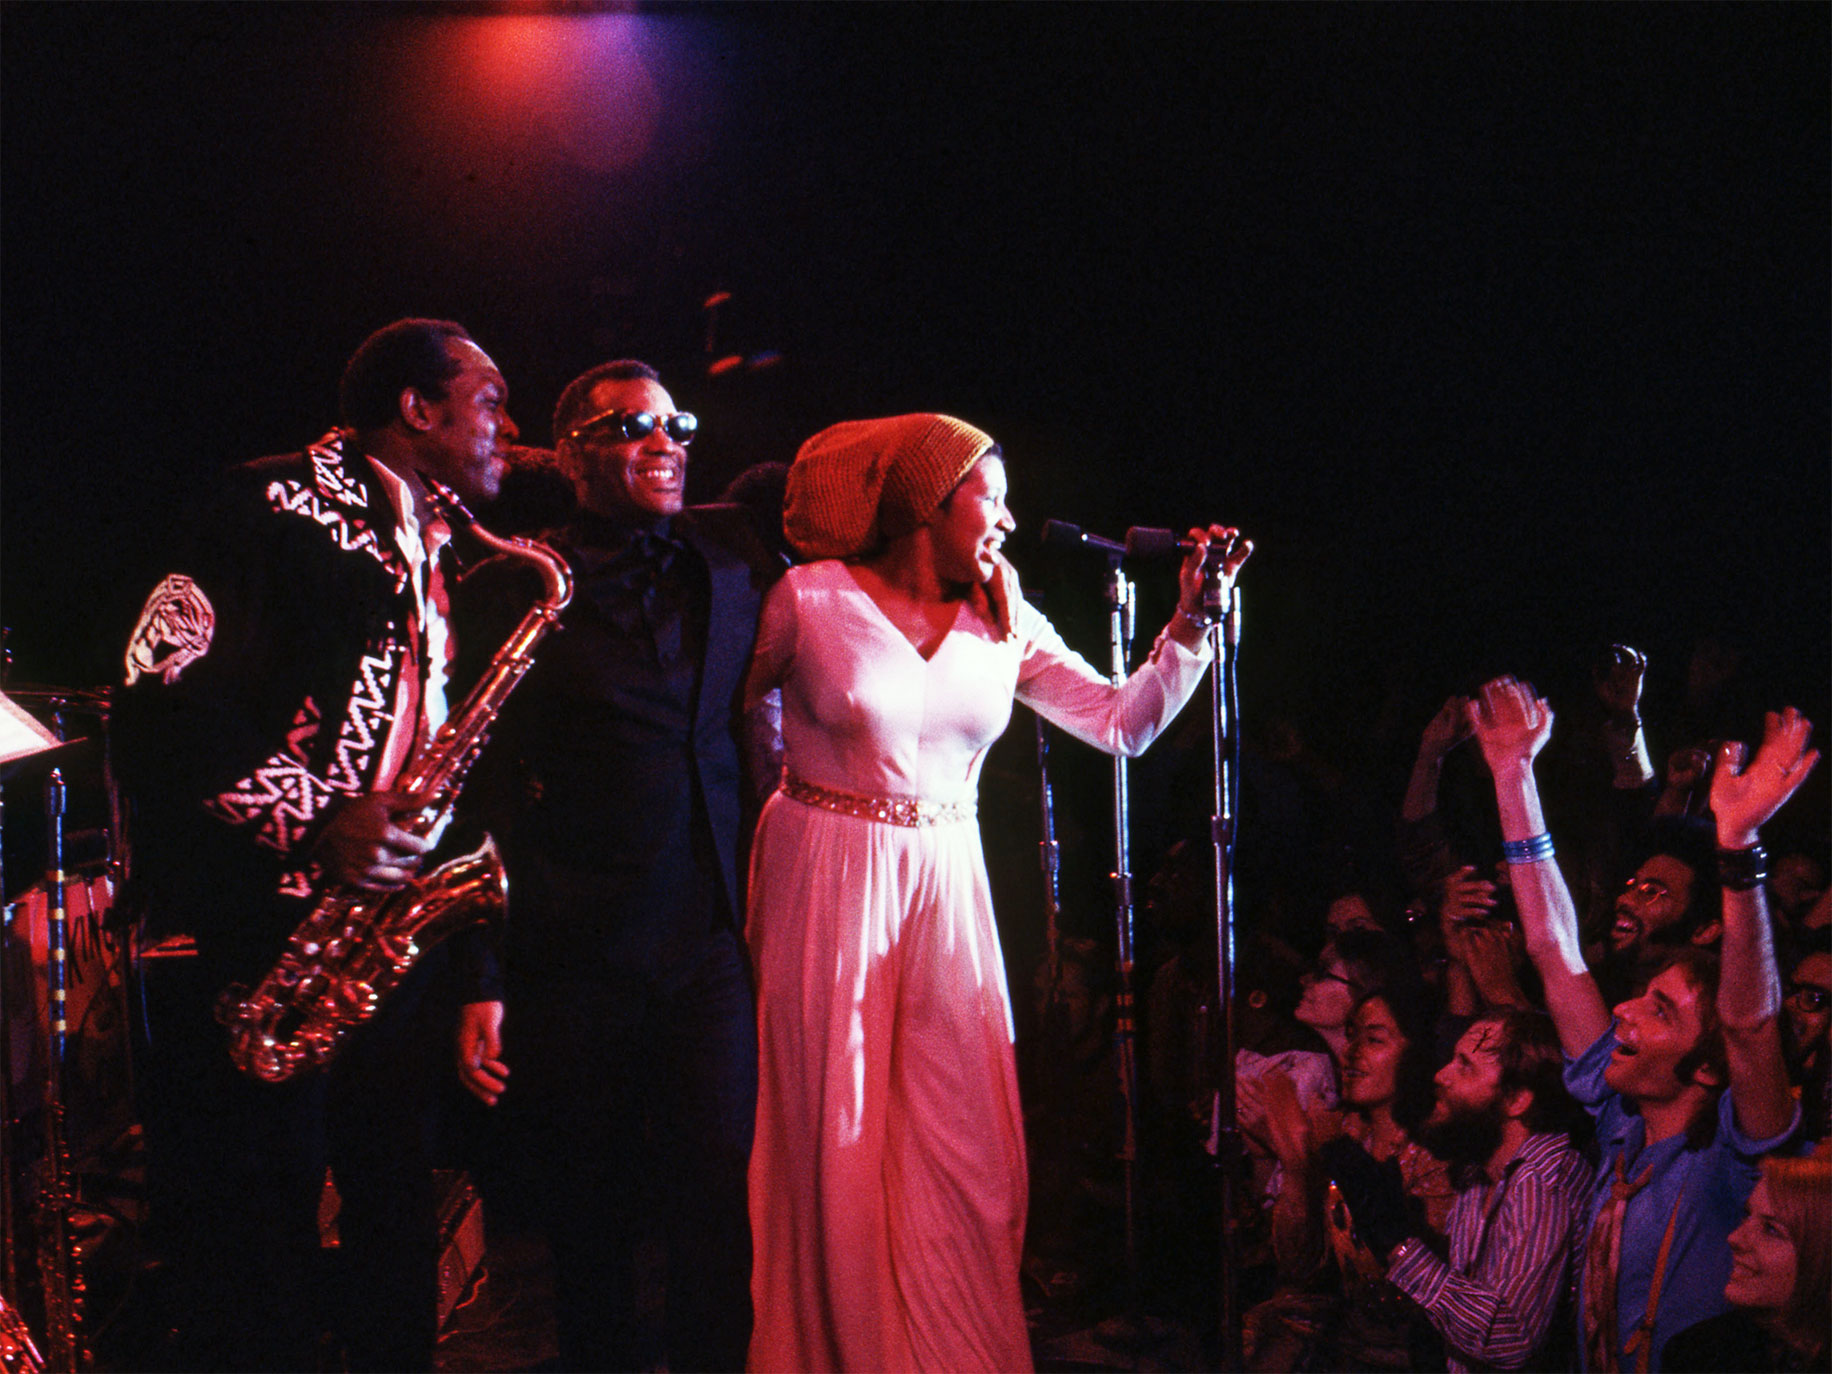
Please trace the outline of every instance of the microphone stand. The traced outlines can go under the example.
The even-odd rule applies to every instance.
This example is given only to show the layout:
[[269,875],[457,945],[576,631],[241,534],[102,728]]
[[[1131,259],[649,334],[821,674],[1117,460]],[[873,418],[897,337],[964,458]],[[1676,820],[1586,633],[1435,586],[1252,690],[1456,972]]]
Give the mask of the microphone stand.
[[1041,828],[1040,865],[1044,881],[1044,900],[1046,920],[1046,986],[1048,990],[1045,1014],[1046,1029],[1052,1024],[1061,1004],[1060,893],[1060,848],[1056,836],[1053,793],[1049,765],[1048,723],[1039,714],[1035,718],[1036,753],[1040,785],[1039,799]]
[[1237,1120],[1235,1022],[1235,922],[1233,902],[1233,859],[1237,830],[1240,741],[1236,664],[1240,629],[1240,591],[1224,584],[1219,556],[1214,554],[1205,573],[1203,607],[1215,648],[1211,669],[1213,798],[1212,841],[1214,856],[1217,957],[1217,1017],[1220,1062],[1217,1075],[1217,1166],[1220,1180],[1221,1268],[1220,1314],[1223,1368],[1241,1370],[1243,1359],[1238,1273],[1238,1244],[1233,1223],[1243,1171],[1244,1152]]
[[[1115,867],[1112,874],[1117,940],[1116,1020],[1114,1039],[1123,1117],[1121,1149],[1125,1260],[1130,1298],[1136,1304],[1139,1282],[1136,1215],[1137,1210],[1138,1102],[1133,990],[1134,954],[1134,910],[1129,839],[1129,764],[1123,755],[1113,756],[1113,812]],[[1120,553],[1109,549],[1106,597],[1110,614],[1111,680],[1117,688],[1126,682],[1136,607],[1135,588],[1120,566]]]
[[[1041,839],[1039,846],[1046,920],[1046,998],[1043,1029],[1047,1031],[1054,1026],[1062,1004],[1060,985],[1061,972],[1060,925],[1061,904],[1060,881],[1060,848],[1057,840],[1053,792],[1050,770],[1048,722],[1034,713],[1035,743],[1038,772]],[[1034,605],[1041,605],[1041,593],[1026,591],[1026,598]]]
[[[76,1374],[89,1366],[89,1355],[80,1332],[85,1287],[75,1252],[69,1216],[75,1193],[70,1161],[66,1109],[65,1076],[67,1045],[68,928],[64,858],[66,787],[61,767],[52,767],[46,782],[47,846],[47,978],[48,1028],[45,1069],[45,1111],[46,1145],[45,1171],[37,1218],[38,1246],[48,1365],[60,1374]],[[57,737],[64,738],[62,712],[53,715]]]

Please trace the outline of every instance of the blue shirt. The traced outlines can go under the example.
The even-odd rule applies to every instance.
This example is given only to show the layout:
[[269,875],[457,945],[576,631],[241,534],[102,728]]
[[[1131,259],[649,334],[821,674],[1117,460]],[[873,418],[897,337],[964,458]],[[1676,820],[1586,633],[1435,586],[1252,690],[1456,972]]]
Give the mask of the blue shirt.
[[[1692,1149],[1684,1132],[1647,1146],[1644,1120],[1605,1082],[1604,1071],[1618,1043],[1612,1028],[1565,1067],[1565,1085],[1595,1118],[1600,1159],[1595,1188],[1587,1212],[1586,1237],[1610,1191],[1618,1157],[1624,1157],[1631,1181],[1653,1164],[1651,1181],[1629,1201],[1624,1217],[1617,1299],[1619,1351],[1643,1318],[1663,1236],[1677,1209],[1673,1241],[1655,1317],[1651,1370],[1659,1370],[1665,1341],[1691,1324],[1730,1310],[1723,1292],[1731,1266],[1727,1237],[1743,1219],[1748,1196],[1758,1178],[1758,1158],[1782,1145],[1798,1126],[1798,1109],[1788,1129],[1770,1140],[1753,1141],[1738,1129],[1729,1091],[1719,1098],[1717,1129],[1709,1146]],[[1577,1308],[1581,1321],[1590,1274],[1580,1273]]]

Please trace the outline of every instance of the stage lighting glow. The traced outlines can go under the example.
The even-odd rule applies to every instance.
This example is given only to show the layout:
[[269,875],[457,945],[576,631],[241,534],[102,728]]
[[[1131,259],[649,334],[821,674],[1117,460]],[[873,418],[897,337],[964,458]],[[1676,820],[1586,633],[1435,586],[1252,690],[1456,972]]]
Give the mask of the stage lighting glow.
[[636,166],[651,148],[660,114],[660,95],[649,66],[657,51],[655,20],[634,14],[517,14],[483,17],[466,25],[462,61],[481,108],[494,108],[501,120],[534,122],[568,160],[591,170],[613,172]]

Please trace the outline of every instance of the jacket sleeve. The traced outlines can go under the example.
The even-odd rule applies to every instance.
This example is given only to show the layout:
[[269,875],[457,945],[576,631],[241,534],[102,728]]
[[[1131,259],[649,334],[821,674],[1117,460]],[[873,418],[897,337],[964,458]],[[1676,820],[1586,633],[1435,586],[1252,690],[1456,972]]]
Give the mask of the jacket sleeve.
[[111,726],[117,771],[134,806],[147,857],[198,870],[224,863],[274,876],[303,868],[332,800],[363,788],[355,769],[342,779],[321,760],[338,757],[317,739],[327,717],[341,712],[327,650],[340,634],[362,643],[365,608],[338,569],[325,531],[302,519],[277,519],[264,500],[261,476],[238,470],[150,593],[128,638]]

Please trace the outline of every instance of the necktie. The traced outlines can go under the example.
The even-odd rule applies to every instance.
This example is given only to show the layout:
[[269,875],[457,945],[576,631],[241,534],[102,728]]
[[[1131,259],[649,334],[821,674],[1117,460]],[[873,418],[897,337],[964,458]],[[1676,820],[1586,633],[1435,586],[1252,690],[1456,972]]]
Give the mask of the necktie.
[[625,632],[642,634],[650,640],[658,662],[667,666],[681,655],[681,616],[685,613],[680,579],[669,574],[681,546],[663,535],[637,530],[605,565],[600,609]]
[[1614,1373],[1619,1369],[1617,1292],[1620,1264],[1623,1223],[1628,1203],[1652,1179],[1652,1163],[1631,1181],[1627,1176],[1626,1155],[1618,1155],[1608,1199],[1598,1213],[1589,1238],[1584,1277],[1585,1289],[1584,1332],[1587,1369]]

